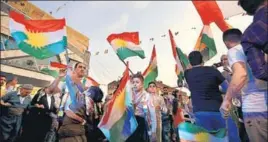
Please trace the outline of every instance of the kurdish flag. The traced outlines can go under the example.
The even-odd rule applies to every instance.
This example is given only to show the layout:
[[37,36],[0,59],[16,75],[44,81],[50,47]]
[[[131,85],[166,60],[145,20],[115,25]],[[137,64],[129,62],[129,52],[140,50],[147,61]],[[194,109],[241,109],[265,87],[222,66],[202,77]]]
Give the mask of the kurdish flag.
[[11,36],[14,38],[17,44],[19,49],[28,54],[39,59],[45,59],[59,54],[66,50],[67,43],[67,39],[65,27],[65,19],[45,20],[26,20],[22,14],[17,13],[13,11],[12,10],[9,14],[10,18],[10,22],[9,23]]
[[59,75],[58,71],[50,69],[51,68],[44,68],[40,70],[42,73],[49,75],[55,78],[57,78]]
[[231,28],[231,26],[224,20],[234,16],[240,14],[244,12],[242,8],[238,6],[236,1],[222,1],[218,0],[208,1],[200,1],[192,0],[192,2],[195,8],[200,16],[204,26],[199,36],[195,47],[194,50],[199,51],[202,53],[204,62],[208,61],[210,59],[216,55],[217,53],[215,42],[213,38],[212,33],[210,26],[211,23],[215,23],[221,30],[223,32]]
[[[57,78],[59,75],[59,70],[62,69],[67,68],[67,66],[63,64],[56,62],[50,62],[50,67],[46,67],[41,69],[40,71],[45,74],[49,75],[55,78]],[[61,80],[64,81],[65,81],[65,79]]]
[[129,136],[133,134],[133,133],[136,129],[138,125],[134,115],[134,109],[131,102],[132,100],[132,93],[130,84],[130,78],[128,68],[128,63],[125,71],[118,88],[110,101],[107,105],[107,109],[102,118],[98,126],[103,133],[110,142],[125,142]]
[[181,141],[186,141],[203,142],[228,142],[228,138],[226,129],[224,128],[220,129],[217,131],[208,131],[205,129],[196,125],[190,123],[184,122],[182,123],[180,123],[178,131],[180,138]]
[[216,48],[215,41],[214,41],[211,29],[209,25],[204,25],[204,26],[199,36],[196,44],[194,50],[196,51],[200,51],[203,56],[203,61],[205,62],[212,58],[213,57],[217,54],[217,50]]
[[144,81],[144,87],[147,88],[149,83],[152,81],[155,81],[158,75],[157,61],[156,57],[156,53],[155,44],[152,51],[152,53],[149,65],[148,66],[144,72],[143,71]]
[[96,86],[96,87],[100,85],[99,83],[92,78],[88,76],[89,77],[84,77],[83,80],[82,84],[85,86],[89,87],[92,86]]
[[143,59],[145,58],[145,56],[144,52],[139,45],[140,42],[139,37],[139,33],[137,32],[123,32],[125,33],[116,34],[112,34],[108,36],[107,40],[113,48],[114,50],[117,54],[120,59],[123,60],[129,57],[136,56],[138,56]]
[[175,71],[178,77],[179,81],[182,81],[184,78],[184,71],[188,68],[190,67],[189,61],[187,57],[185,55],[181,50],[182,49],[178,48],[175,41],[172,33],[170,29],[169,32],[170,39],[172,50],[173,56],[176,62],[176,64]]

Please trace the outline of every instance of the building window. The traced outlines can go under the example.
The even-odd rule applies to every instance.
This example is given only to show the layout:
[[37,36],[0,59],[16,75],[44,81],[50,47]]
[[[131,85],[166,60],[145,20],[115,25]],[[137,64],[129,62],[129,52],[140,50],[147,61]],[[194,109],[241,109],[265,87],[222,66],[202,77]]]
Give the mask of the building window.
[[1,50],[13,50],[18,49],[17,45],[14,39],[13,38],[3,34],[1,34]]

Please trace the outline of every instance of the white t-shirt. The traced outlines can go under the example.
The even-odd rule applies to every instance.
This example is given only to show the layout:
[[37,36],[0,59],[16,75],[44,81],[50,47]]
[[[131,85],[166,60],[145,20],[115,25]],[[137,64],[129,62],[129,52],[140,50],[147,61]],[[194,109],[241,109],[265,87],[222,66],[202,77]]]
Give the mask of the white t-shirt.
[[25,99],[26,98],[21,96],[19,97],[20,99],[20,103],[23,104],[23,103]]
[[244,53],[243,49],[241,45],[238,45],[228,50],[228,60],[231,67],[236,63],[238,62],[242,62],[246,64],[247,74],[247,81],[241,91],[242,91],[242,106],[243,112],[267,112],[267,102],[266,104],[267,98],[267,82],[260,80],[254,77],[252,71],[247,62],[247,59]]

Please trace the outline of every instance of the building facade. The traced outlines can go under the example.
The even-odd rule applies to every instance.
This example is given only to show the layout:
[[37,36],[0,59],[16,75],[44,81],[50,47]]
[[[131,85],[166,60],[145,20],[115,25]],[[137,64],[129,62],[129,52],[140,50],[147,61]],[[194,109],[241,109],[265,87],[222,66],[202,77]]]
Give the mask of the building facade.
[[[49,58],[43,60],[39,60],[26,54],[20,50],[18,48],[13,38],[11,37],[9,29],[9,17],[8,15],[9,11],[13,10],[22,14],[24,14],[26,19],[31,19],[35,20],[40,19],[55,19],[52,16],[31,3],[27,1],[11,1],[5,2],[1,1],[1,47],[0,45],[1,53],[1,74],[6,76],[8,80],[12,76],[17,76],[18,78],[19,84],[23,84],[28,83],[33,84],[36,88],[43,87],[49,85],[54,78],[40,72],[40,69],[45,66],[49,66],[51,61],[60,63],[65,64],[67,63],[66,58],[66,52],[60,54],[60,55]],[[89,38],[73,29],[67,26],[66,29],[67,33],[68,45],[67,49],[69,58],[71,63],[82,62],[89,68],[90,54],[88,50],[89,44]]]

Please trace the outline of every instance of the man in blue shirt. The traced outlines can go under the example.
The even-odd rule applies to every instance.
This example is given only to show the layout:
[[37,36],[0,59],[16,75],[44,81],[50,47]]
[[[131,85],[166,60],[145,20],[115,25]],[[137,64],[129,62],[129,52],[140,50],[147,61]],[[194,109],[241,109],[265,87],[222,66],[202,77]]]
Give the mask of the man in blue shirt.
[[7,107],[7,113],[3,113],[0,118],[0,126],[1,130],[0,141],[3,142],[11,142],[15,141],[19,134],[19,132],[21,127],[22,119],[22,115],[24,111],[24,110],[28,108],[31,102],[31,97],[28,95],[32,92],[33,86],[30,84],[26,84],[22,85],[19,91],[20,92],[14,91],[10,92],[1,98],[1,106]]

